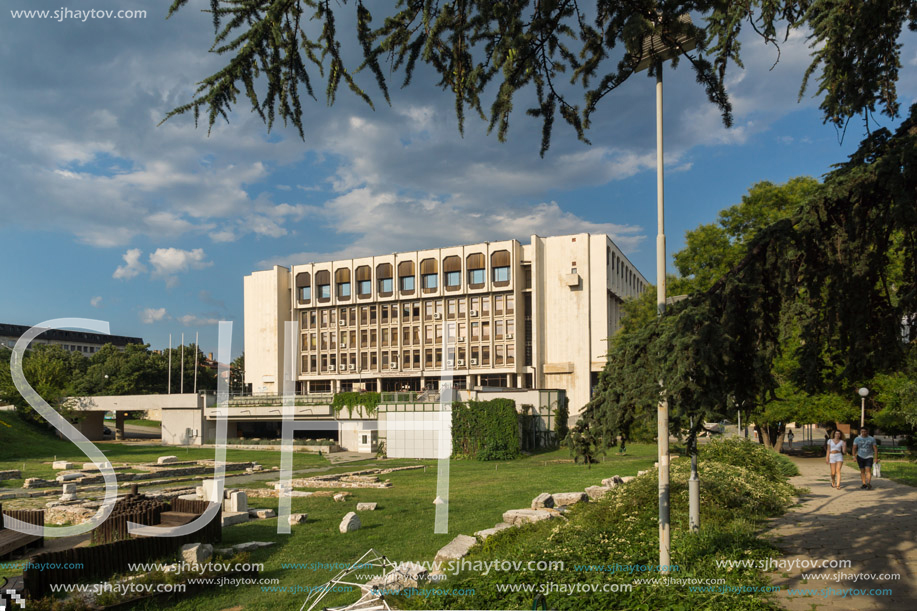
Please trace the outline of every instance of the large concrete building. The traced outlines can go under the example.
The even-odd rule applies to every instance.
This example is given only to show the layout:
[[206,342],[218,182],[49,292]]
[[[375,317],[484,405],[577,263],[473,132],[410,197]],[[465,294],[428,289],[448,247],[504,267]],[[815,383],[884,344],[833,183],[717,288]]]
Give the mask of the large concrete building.
[[[91,332],[52,329],[44,332],[32,341],[31,345],[47,344],[60,345],[63,349],[73,352],[77,352],[86,356],[92,355],[106,344],[110,344],[122,349],[129,344],[143,344],[142,338],[100,334]],[[31,327],[22,325],[0,324],[0,345],[12,349],[21,336],[27,332]]]
[[641,294],[648,282],[607,235],[581,234],[550,237],[532,236],[529,245],[511,240],[282,267],[252,273],[244,278],[245,381],[256,395],[282,392],[285,321],[299,323],[299,344],[292,349],[298,394],[339,392],[359,389],[385,391],[438,389],[446,379],[457,389],[489,388],[560,389],[567,393],[573,418],[585,404],[605,362],[608,338],[619,328],[623,301]]

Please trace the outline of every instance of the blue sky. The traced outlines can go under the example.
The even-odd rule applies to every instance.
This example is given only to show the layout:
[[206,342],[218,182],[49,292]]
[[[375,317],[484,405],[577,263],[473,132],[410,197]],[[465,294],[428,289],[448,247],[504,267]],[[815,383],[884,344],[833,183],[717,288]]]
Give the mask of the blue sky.
[[[584,146],[558,121],[551,150],[539,158],[540,124],[520,112],[512,118],[508,143],[499,143],[480,121],[470,118],[463,139],[457,132],[451,97],[434,88],[422,72],[408,89],[395,91],[391,108],[379,99],[375,112],[343,90],[334,108],[319,102],[306,104],[306,141],[281,126],[269,135],[261,122],[243,106],[209,135],[185,116],[157,125],[170,109],[189,100],[196,81],[216,69],[220,59],[206,53],[211,41],[210,20],[194,2],[167,22],[163,3],[100,0],[70,4],[71,9],[147,9],[146,19],[14,20],[8,10],[0,15],[0,218],[6,255],[0,322],[31,324],[62,316],[110,320],[113,334],[140,336],[159,349],[184,332],[188,340],[199,330],[203,348],[216,351],[216,320],[234,320],[234,356],[242,350],[242,277],[264,267],[491,240],[586,231],[610,233],[647,277],[654,281],[655,189],[654,85],[650,78],[634,78],[606,100]],[[743,46],[745,70],[733,70],[728,85],[735,109],[735,126],[727,131],[685,65],[665,72],[666,196],[669,254],[682,247],[685,231],[715,219],[718,211],[733,204],[758,180],[781,182],[798,175],[820,176],[851,153],[865,132],[861,123],[851,122],[842,144],[835,129],[822,123],[816,98],[796,99],[809,54],[803,35],[795,35],[782,46],[781,61],[772,69],[776,51],[749,37]],[[905,110],[917,97],[915,35],[906,33],[899,94]],[[62,4],[33,0],[11,0],[4,9],[58,9]],[[880,117],[880,123],[892,127],[898,121]]]

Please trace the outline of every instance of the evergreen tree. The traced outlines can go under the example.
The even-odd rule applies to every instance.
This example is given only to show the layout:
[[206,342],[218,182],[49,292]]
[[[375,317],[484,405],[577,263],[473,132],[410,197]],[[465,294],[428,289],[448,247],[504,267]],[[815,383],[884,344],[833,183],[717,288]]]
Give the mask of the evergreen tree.
[[[354,79],[362,69],[371,72],[384,100],[390,101],[384,59],[392,72],[403,72],[403,87],[409,84],[420,61],[439,77],[438,87],[453,93],[459,129],[463,130],[466,108],[485,119],[501,140],[505,138],[517,93],[533,89],[538,103],[525,112],[543,121],[542,156],[549,146],[554,119],[559,115],[582,140],[601,101],[635,74],[640,63],[648,63],[653,76],[657,57],[643,42],[652,34],[674,52],[673,62],[686,61],[728,127],[733,111],[724,85],[731,65],[742,67],[739,34],[749,28],[775,48],[794,31],[806,32],[814,52],[801,89],[814,76],[825,120],[841,126],[852,117],[877,111],[894,117],[899,109],[896,87],[900,65],[899,36],[905,23],[917,28],[917,4],[910,0],[832,0],[597,0],[583,4],[575,0],[452,0],[398,0],[387,7],[356,0],[210,0],[215,39],[210,51],[230,58],[223,67],[200,82],[192,101],[171,111],[166,118],[191,111],[196,121],[204,110],[209,126],[228,115],[242,94],[270,129],[277,118],[293,124],[305,139],[301,94],[315,98],[316,80],[324,79],[326,101],[332,105],[342,83],[372,107],[372,98]],[[355,67],[346,65],[341,47],[353,44],[361,49],[362,63]],[[496,91],[486,111],[484,96],[489,84]],[[173,0],[170,17],[189,0]],[[681,18],[688,13],[701,17],[696,25]],[[339,21],[348,25],[339,32]]]

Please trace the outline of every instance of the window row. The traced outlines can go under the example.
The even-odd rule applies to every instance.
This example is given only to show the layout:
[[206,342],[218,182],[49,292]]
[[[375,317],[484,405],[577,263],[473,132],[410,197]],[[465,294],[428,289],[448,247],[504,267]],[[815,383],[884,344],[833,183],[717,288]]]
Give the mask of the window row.
[[444,330],[449,333],[450,343],[463,344],[469,342],[488,342],[492,339],[499,340],[515,340],[515,320],[496,320],[479,322],[451,324],[429,324],[423,326],[423,342],[421,342],[421,325],[404,326],[400,330],[386,328],[343,331],[306,332],[302,334],[302,351],[306,352],[319,350],[324,351],[341,349],[389,347],[443,344]]
[[512,294],[475,297],[407,302],[392,304],[380,304],[311,310],[301,313],[301,325],[303,329],[338,327],[390,325],[422,321],[451,320],[483,317],[511,315],[515,314],[515,300]]
[[336,353],[304,355],[302,359],[302,373],[381,371],[404,369],[429,369],[508,366],[515,365],[515,346],[498,344],[494,346],[451,347],[444,352],[442,348],[433,348],[393,351]]
[[626,263],[622,257],[620,257],[608,247],[606,257],[608,265],[625,286],[636,292],[642,292],[646,287],[639,277]]
[[[391,297],[394,293],[396,279],[400,295],[414,295],[418,281],[422,293],[436,292],[441,282],[445,291],[461,290],[463,271],[465,276],[465,282],[470,289],[484,288],[487,270],[486,257],[482,252],[466,256],[463,270],[462,258],[456,255],[445,257],[441,262],[432,258],[421,260],[418,271],[413,261],[401,261],[396,268],[391,263],[383,263],[376,266],[375,275],[376,294],[381,297]],[[330,302],[333,290],[337,300],[349,300],[355,291],[358,298],[368,298],[372,296],[373,286],[373,271],[369,265],[356,267],[352,274],[350,268],[339,268],[334,271],[334,277],[329,270],[316,271],[313,277],[308,271],[297,274],[295,282],[298,302],[302,304],[312,302],[314,287],[316,302]],[[511,254],[506,249],[490,254],[490,272],[492,285],[496,287],[510,286]]]

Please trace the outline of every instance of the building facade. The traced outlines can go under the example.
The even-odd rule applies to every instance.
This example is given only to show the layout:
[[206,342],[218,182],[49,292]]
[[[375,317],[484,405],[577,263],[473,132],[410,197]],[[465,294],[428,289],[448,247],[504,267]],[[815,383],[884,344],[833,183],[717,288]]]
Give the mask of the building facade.
[[[570,400],[570,413],[574,418],[589,399],[592,387],[605,363],[608,339],[620,327],[622,301],[639,295],[648,283],[607,235],[583,234],[549,237],[532,236],[530,244],[509,240],[294,266],[255,272],[244,278],[245,381],[257,395],[282,392],[284,350],[292,350],[298,394],[355,390],[437,390],[446,383],[457,389],[492,388],[563,389]],[[293,321],[300,327],[295,347],[284,341],[284,322]]]
[[[62,330],[53,329],[44,332],[34,339],[31,345],[47,344],[60,345],[63,349],[89,356],[95,353],[106,344],[111,344],[122,349],[129,344],[143,344],[142,338],[100,334],[89,332]],[[31,328],[23,325],[0,324],[0,345],[12,349],[20,337]]]

